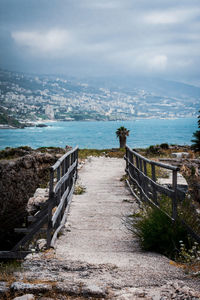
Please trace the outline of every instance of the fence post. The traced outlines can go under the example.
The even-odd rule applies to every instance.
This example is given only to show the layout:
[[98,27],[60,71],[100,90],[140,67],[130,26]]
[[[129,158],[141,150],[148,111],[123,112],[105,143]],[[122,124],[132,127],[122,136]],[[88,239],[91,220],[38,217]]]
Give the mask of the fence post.
[[[152,175],[152,179],[155,183],[156,181],[156,177],[155,166],[152,162],[151,167]],[[156,204],[158,204],[157,197],[157,193],[155,188],[153,185],[153,199]]]
[[51,247],[50,246],[51,241],[52,225],[52,211],[54,203],[54,194],[53,190],[54,180],[54,170],[52,169],[50,169],[50,174],[49,191],[49,196],[48,213],[48,219],[47,236],[47,248]]
[[175,170],[173,170],[173,177],[172,186],[174,191],[174,195],[172,199],[172,217],[175,221],[177,217],[177,171]]

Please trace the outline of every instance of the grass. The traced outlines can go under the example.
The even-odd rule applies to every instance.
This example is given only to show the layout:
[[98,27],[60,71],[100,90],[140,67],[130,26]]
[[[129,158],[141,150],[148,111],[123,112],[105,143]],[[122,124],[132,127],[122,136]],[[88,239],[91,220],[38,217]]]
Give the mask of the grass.
[[90,156],[97,156],[95,157],[104,156],[120,158],[124,158],[123,157],[125,153],[125,149],[92,149],[79,149],[79,158],[81,159],[85,159],[89,157]]
[[173,259],[177,254],[179,246],[179,241],[182,240],[188,245],[188,236],[186,231],[178,220],[173,224],[170,219],[163,212],[156,208],[147,207],[140,215],[132,215],[128,220],[129,224],[128,228],[135,234],[139,237],[139,239],[142,249],[148,251],[152,251],[160,253],[165,255]]
[[7,260],[0,262],[0,281],[12,282],[15,278],[13,274],[14,272],[22,270],[21,261],[19,260],[11,260],[5,261]]
[[74,194],[76,195],[80,195],[84,193],[85,193],[86,189],[84,186],[80,185],[76,185],[75,187]]

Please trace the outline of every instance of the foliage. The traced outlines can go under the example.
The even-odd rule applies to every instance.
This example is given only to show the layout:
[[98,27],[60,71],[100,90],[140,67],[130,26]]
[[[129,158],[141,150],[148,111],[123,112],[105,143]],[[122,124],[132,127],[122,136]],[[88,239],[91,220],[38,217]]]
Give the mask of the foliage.
[[178,202],[178,217],[176,221],[172,222],[170,218],[166,215],[168,214],[170,216],[172,212],[172,206],[170,198],[164,195],[160,195],[159,203],[161,210],[155,207],[149,207],[146,203],[143,207],[143,210],[136,214],[131,215],[127,220],[128,228],[130,230],[139,237],[140,242],[143,249],[151,251],[155,251],[163,254],[173,259],[178,257],[183,249],[181,248],[183,243],[186,250],[190,252],[188,249],[196,249],[195,246],[196,244],[192,238],[188,233],[186,229],[182,223],[181,219],[190,226],[192,230],[198,234],[200,233],[200,219],[196,211],[195,206],[192,205],[191,200],[188,195],[184,200]]
[[[193,133],[193,139],[191,140],[193,143],[191,146],[192,149],[196,152],[200,151],[200,130],[199,130],[197,130],[197,131]],[[198,128],[200,129],[200,115],[198,117]],[[199,112],[200,113],[200,109]]]
[[79,149],[79,158],[81,159],[85,159],[90,156],[97,156],[97,157],[101,156],[114,157],[119,158],[123,158],[123,157],[125,153],[124,149],[100,149],[102,150],[96,149]]
[[120,144],[120,148],[125,148],[126,142],[126,137],[130,135],[129,134],[130,130],[126,130],[128,129],[123,126],[122,126],[120,127],[116,130],[116,135],[119,139]]
[[0,262],[0,281],[12,281],[14,277],[13,278],[13,273],[22,269],[21,262],[22,261],[16,260],[5,260]]
[[5,149],[0,151],[0,159],[10,159],[14,158],[21,157],[31,152],[32,150],[33,152],[33,149],[27,146],[20,146],[22,147],[14,148],[9,148],[9,147]]
[[150,145],[152,146],[148,146],[150,147],[146,149],[146,155],[151,155],[149,156],[154,155],[159,155],[163,152],[160,151],[160,146],[158,145],[153,146],[155,145]]
[[191,274],[195,276],[200,276],[200,245],[196,242],[195,241],[192,247],[193,248],[187,249],[183,241],[180,241],[180,251],[177,260],[183,263],[184,263],[184,268],[186,271],[186,272]]
[[12,117],[8,115],[6,111],[1,107],[0,108],[0,124],[8,125],[11,126],[19,128],[24,128],[24,125],[19,122],[19,121]]
[[121,126],[121,127],[117,129],[116,133],[117,137],[124,136],[129,136],[129,134],[130,130],[128,130],[123,126]]
[[167,150],[168,148],[169,150],[169,146],[168,143],[162,143],[161,145],[160,143],[160,148],[163,149]]
[[165,213],[156,208],[148,207],[144,213],[138,217],[132,216],[132,226],[131,230],[139,237],[141,245],[144,250],[153,251],[163,254],[169,257],[174,258],[176,252],[179,247],[179,241],[182,240],[188,245],[188,236],[186,231],[178,220],[173,223]]
[[86,189],[84,186],[80,185],[76,185],[75,187],[74,194],[76,195],[80,195],[84,193],[85,193]]

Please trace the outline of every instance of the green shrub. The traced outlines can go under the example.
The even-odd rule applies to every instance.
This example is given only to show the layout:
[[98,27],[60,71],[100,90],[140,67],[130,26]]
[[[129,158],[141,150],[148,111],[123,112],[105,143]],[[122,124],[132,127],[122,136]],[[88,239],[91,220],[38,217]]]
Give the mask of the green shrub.
[[152,145],[150,146],[148,146],[150,147],[146,149],[146,155],[160,155],[161,153],[160,148],[157,144],[156,146]]
[[181,221],[172,222],[166,214],[156,208],[152,208],[148,207],[145,213],[138,217],[133,215],[130,222],[132,222],[131,230],[139,237],[141,245],[144,250],[153,251],[163,254],[171,258],[174,258],[179,250],[180,246],[180,240],[184,242],[185,246],[189,244],[189,241],[187,233],[185,229],[180,222]]
[[162,143],[160,146],[161,149],[165,149],[165,150],[169,149],[169,147],[168,143]]

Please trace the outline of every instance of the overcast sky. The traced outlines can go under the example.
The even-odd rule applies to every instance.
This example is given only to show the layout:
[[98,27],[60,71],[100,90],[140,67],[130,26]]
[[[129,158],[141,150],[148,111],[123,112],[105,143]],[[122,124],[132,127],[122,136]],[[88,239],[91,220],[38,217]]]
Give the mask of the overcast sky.
[[122,74],[133,75],[148,75],[192,83],[200,86],[200,0],[0,0],[0,67],[11,70],[41,73],[56,73],[79,76],[91,76]]

